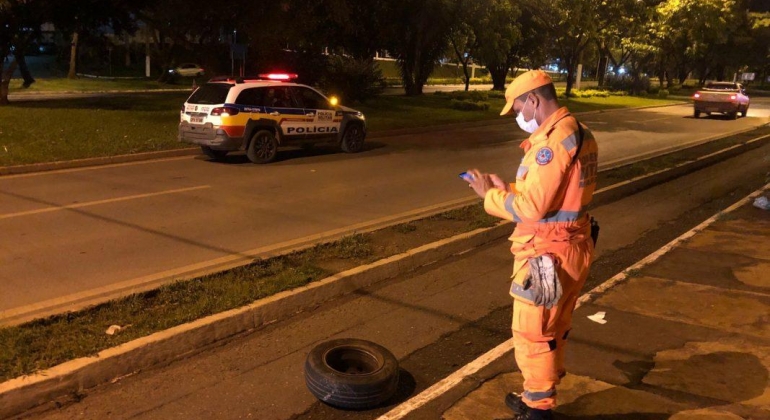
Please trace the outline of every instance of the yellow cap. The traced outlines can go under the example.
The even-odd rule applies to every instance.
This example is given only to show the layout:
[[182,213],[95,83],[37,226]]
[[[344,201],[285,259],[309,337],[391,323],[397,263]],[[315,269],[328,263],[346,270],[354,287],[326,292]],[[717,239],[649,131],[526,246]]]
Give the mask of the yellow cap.
[[514,100],[525,93],[545,85],[552,83],[552,79],[543,70],[530,70],[516,77],[509,85],[505,93],[506,103],[500,114],[502,116],[510,113],[513,107]]

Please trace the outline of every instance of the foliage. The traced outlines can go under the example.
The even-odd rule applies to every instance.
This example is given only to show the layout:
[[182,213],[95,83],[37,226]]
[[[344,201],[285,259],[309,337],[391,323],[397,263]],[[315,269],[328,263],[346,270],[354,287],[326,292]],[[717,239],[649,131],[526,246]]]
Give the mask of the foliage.
[[384,32],[384,45],[392,55],[396,58],[400,68],[406,95],[412,96],[422,94],[422,90],[435,65],[445,52],[451,27],[447,10],[443,5],[442,0],[393,0],[387,3]]
[[520,18],[522,14],[521,10],[514,2],[503,0],[490,0],[481,15],[481,19],[475,23],[477,35],[480,43],[478,50],[479,60],[489,69],[493,82],[493,90],[503,90],[506,77],[510,68],[518,65],[522,55],[527,48],[538,44],[529,39],[522,39]]
[[608,75],[606,81],[606,86],[612,90],[638,94],[642,92],[647,92],[650,87],[650,81],[648,77],[644,76],[635,79],[627,75]]
[[657,93],[659,98],[665,99],[666,98],[669,96],[669,91],[666,89],[660,89]]
[[375,64],[373,58],[359,59],[341,56],[333,56],[328,59],[325,73],[320,82],[321,87],[328,92],[340,95],[344,102],[363,102],[382,93],[385,87],[385,81],[380,70]]

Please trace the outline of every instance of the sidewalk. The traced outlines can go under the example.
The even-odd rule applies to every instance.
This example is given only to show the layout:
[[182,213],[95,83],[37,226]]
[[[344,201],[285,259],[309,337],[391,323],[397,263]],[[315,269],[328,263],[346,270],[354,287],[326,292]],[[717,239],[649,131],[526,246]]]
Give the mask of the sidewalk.
[[[770,419],[770,235],[770,212],[753,207],[749,202],[709,226],[589,303],[576,310],[567,358],[568,374],[558,388],[559,404],[556,419],[694,419]],[[500,373],[458,401],[442,415],[445,420],[478,419],[511,419],[511,414],[502,400],[507,391],[521,391],[522,376],[515,369],[512,355],[507,353],[511,371]],[[601,311],[606,312],[606,325],[591,321],[586,317]]]

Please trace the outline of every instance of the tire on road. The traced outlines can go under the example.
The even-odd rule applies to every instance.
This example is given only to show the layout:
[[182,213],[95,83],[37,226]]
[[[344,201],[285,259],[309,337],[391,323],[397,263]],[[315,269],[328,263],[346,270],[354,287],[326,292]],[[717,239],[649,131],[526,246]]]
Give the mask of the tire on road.
[[727,115],[729,119],[733,120],[737,119],[738,112],[737,110],[729,113]]
[[274,160],[277,156],[278,142],[274,134],[267,130],[259,130],[252,135],[247,151],[247,157],[251,162],[261,164],[268,163]]
[[696,109],[693,114],[694,118],[699,118],[701,113],[700,111]]
[[202,153],[211,159],[216,160],[220,160],[224,158],[225,158],[228,153],[228,151],[218,150],[211,149],[210,147],[206,146],[201,146]]
[[748,105],[741,111],[741,117],[745,117],[747,116],[748,108],[749,108]]
[[305,376],[306,384],[311,393],[320,400],[332,406],[347,409],[366,409],[375,407],[390,399],[396,393],[399,377],[398,361],[392,353],[383,347],[370,341],[355,339],[336,339],[319,344],[311,350],[307,357],[305,365]]
[[356,123],[352,123],[347,126],[343,134],[340,146],[343,152],[348,153],[355,153],[360,152],[363,148],[365,138],[365,134],[361,125]]

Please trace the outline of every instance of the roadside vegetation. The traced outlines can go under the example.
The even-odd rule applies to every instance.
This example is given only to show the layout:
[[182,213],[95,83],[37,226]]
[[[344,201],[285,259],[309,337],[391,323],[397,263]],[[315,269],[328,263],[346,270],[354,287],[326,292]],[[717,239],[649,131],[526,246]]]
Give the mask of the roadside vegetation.
[[[479,203],[366,233],[357,233],[333,242],[321,244],[285,255],[255,261],[249,265],[186,281],[175,282],[152,291],[132,295],[83,310],[42,319],[16,326],[0,328],[0,382],[39,371],[76,358],[94,355],[100,351],[141,337],[213,314],[244,306],[262,298],[309,284],[340,272],[398,254],[432,242],[477,229],[494,226],[498,220],[487,215]],[[764,126],[759,129],[600,173],[598,187],[604,187],[697,158],[721,149],[770,133],[770,127]],[[121,330],[113,335],[107,335],[106,330],[113,325],[122,326]]]
[[[108,156],[185,148],[190,146],[177,142],[178,111],[190,92],[172,92],[76,99],[19,102],[0,108],[0,166],[7,166]],[[503,106],[504,98],[501,92],[470,92],[414,96],[379,96],[353,106],[365,113],[370,131],[378,131],[449,124],[499,118],[499,111]],[[675,101],[612,95],[605,97],[598,96],[569,98],[565,103],[574,112],[618,108],[669,104]]]

